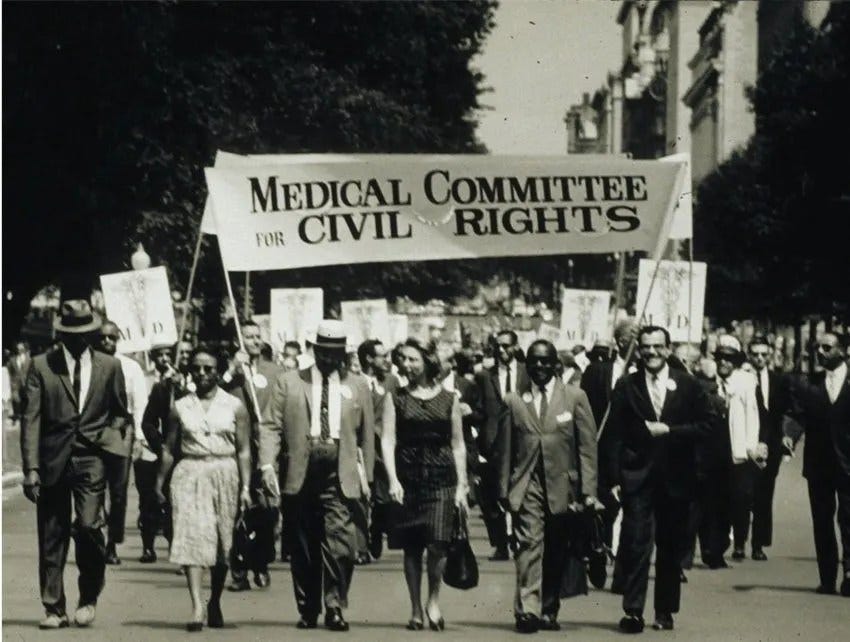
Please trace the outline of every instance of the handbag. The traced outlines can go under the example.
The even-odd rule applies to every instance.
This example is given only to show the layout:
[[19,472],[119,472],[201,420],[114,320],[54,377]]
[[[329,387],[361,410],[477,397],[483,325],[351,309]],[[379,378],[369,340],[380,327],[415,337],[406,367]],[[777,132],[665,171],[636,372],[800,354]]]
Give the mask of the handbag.
[[446,585],[463,590],[467,590],[478,586],[479,572],[477,562],[469,541],[467,515],[465,510],[457,509],[455,517],[455,524],[451,539],[448,544],[447,557],[443,578]]

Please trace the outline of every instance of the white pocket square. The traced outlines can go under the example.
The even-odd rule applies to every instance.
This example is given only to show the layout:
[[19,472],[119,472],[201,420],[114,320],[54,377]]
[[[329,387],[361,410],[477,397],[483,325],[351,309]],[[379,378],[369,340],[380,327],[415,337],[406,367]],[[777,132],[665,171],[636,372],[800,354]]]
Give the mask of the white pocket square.
[[572,415],[569,411],[565,411],[556,417],[556,420],[561,423],[564,423],[569,421],[572,419]]

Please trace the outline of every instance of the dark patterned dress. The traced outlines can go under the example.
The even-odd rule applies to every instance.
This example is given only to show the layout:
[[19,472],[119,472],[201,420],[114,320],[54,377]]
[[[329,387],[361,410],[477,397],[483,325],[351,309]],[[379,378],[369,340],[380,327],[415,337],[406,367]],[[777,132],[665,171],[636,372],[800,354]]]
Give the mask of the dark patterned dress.
[[404,502],[397,514],[389,541],[390,548],[404,548],[410,546],[425,546],[432,543],[450,541],[454,522],[454,496],[457,484],[457,476],[451,444],[452,432],[451,412],[455,396],[452,392],[442,389],[432,400],[413,397],[406,387],[392,394],[396,410],[396,471],[404,492]]

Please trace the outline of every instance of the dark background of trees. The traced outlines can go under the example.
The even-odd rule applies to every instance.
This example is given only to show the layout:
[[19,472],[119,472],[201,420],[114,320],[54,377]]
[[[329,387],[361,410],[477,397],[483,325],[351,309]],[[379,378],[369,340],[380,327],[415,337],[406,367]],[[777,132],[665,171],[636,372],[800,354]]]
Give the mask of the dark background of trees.
[[746,148],[737,152],[699,185],[695,220],[695,249],[697,258],[708,261],[707,312],[722,319],[754,317],[782,322],[798,321],[806,315],[835,316],[850,323],[850,175],[847,158],[850,139],[850,3],[833,3],[826,28],[817,31],[801,18],[764,66],[750,96],[756,119],[756,133]]

